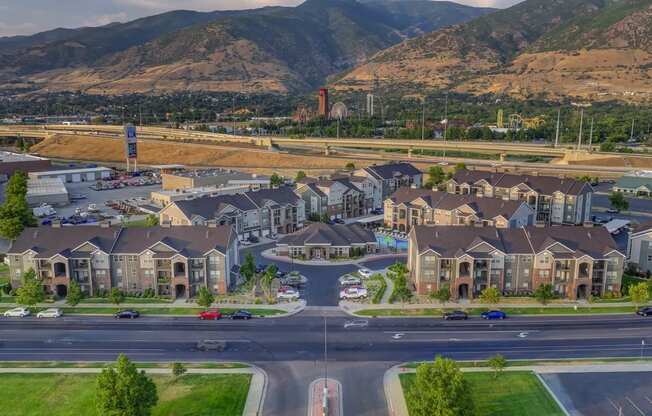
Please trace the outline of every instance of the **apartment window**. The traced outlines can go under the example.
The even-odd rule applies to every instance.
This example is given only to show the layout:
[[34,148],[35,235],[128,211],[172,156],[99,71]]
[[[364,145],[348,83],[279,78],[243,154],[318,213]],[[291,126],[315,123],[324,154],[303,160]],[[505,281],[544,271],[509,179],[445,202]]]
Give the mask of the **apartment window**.
[[647,260],[648,262],[652,262],[652,255],[648,255],[647,258]]
[[122,268],[116,268],[116,275],[118,276],[122,276]]
[[529,269],[524,269],[523,272],[525,276],[529,276]]
[[210,265],[219,264],[219,257],[217,256],[210,256],[209,259]]

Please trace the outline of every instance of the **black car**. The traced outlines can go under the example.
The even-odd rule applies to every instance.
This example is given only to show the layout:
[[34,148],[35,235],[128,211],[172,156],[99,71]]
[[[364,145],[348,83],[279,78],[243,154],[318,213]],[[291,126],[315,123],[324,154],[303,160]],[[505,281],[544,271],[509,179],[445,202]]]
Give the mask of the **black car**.
[[444,320],[466,320],[468,319],[468,315],[466,312],[462,311],[451,311],[453,312],[448,312],[443,315]]
[[139,317],[140,315],[138,311],[130,310],[123,310],[114,314],[114,318],[119,319],[134,319]]
[[263,264],[258,264],[255,270],[256,273],[262,273],[266,270],[267,266]]
[[240,310],[238,311],[237,311],[231,315],[231,319],[245,320],[249,320],[253,317],[251,313],[245,310]]
[[258,237],[254,236],[250,236],[248,239],[248,240],[250,243],[255,244],[259,242],[260,241]]
[[335,222],[333,223],[340,224],[345,224],[345,221],[342,219],[337,218],[337,219],[332,220]]
[[637,310],[637,312],[636,312],[638,315],[647,317],[648,316],[652,316],[652,307],[648,306],[649,307],[643,307]]

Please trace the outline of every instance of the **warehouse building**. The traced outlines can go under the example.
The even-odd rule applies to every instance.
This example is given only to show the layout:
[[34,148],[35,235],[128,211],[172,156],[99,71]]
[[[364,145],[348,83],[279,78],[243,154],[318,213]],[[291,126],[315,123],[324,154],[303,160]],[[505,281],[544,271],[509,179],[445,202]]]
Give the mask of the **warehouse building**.
[[35,156],[4,151],[0,151],[0,181],[5,181],[17,171],[21,171],[26,173],[50,170],[52,167],[50,160]]
[[26,197],[28,205],[33,206],[39,206],[43,204],[46,204],[54,206],[64,206],[70,203],[68,190],[66,188],[61,178],[55,178],[29,179],[27,185],[27,192]]
[[256,190],[270,187],[270,178],[226,169],[202,169],[204,170],[181,171],[162,173],[162,186],[163,190],[171,190],[207,187],[234,186],[247,186],[252,190]]
[[113,176],[113,170],[106,167],[81,167],[77,168],[44,171],[40,172],[30,172],[29,175],[30,179],[60,178],[65,183],[95,182],[99,180],[108,179]]

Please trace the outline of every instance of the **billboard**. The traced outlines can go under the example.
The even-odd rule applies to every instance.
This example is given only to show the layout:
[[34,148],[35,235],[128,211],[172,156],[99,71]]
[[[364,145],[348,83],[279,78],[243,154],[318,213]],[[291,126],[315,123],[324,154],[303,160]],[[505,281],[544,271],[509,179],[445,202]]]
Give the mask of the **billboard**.
[[128,159],[137,159],[137,143],[136,128],[133,124],[128,124],[124,126],[125,138],[126,154]]

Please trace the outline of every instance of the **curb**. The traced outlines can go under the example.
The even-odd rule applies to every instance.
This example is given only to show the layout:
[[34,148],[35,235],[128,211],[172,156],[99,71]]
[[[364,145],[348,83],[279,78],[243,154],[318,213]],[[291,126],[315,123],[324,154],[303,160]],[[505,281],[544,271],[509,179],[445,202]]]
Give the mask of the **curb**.
[[400,384],[400,380],[399,375],[402,364],[399,364],[392,367],[384,373],[383,380],[383,387],[389,415],[392,416],[409,416],[407,406],[402,388]]
[[407,253],[386,254],[367,256],[353,260],[341,261],[321,261],[317,262],[311,261],[299,260],[295,259],[293,260],[283,256],[272,255],[267,252],[270,250],[265,250],[259,254],[264,259],[288,264],[292,263],[297,265],[319,267],[339,266],[350,265],[359,265],[362,263],[396,257],[407,257]]
[[253,372],[249,390],[243,411],[243,416],[257,416],[262,415],[262,412],[268,386],[268,377],[266,372],[262,368],[252,365],[251,366]]
[[554,393],[551,389],[538,372],[534,371],[535,376],[536,376],[539,381],[544,387],[548,393],[556,403],[559,408],[566,416],[570,416],[570,414],[566,408],[556,395]]
[[[321,377],[314,380],[309,384],[308,401],[308,416],[323,416],[320,414],[314,414],[312,405],[313,401],[313,392],[315,384],[325,379]],[[337,386],[338,395],[339,399],[339,411],[338,415],[341,416],[343,415],[343,392],[341,383],[339,380],[328,377],[327,380],[330,382],[335,382]]]

